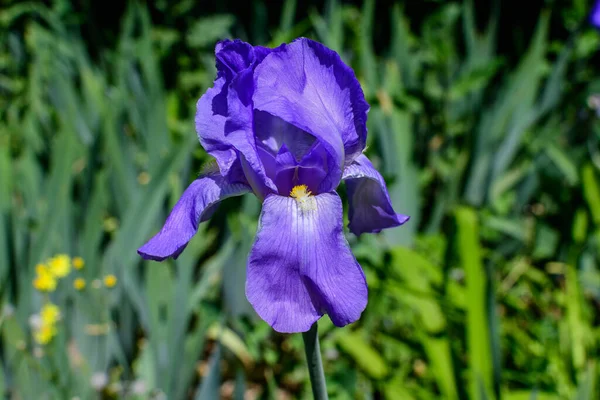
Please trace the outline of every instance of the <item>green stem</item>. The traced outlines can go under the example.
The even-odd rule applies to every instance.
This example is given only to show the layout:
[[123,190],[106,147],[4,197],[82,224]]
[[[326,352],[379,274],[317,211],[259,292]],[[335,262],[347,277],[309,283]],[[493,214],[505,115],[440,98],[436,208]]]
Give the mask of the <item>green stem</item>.
[[307,362],[314,400],[327,400],[328,398],[326,384],[321,357],[317,328],[317,323],[315,322],[308,332],[303,332],[303,337]]

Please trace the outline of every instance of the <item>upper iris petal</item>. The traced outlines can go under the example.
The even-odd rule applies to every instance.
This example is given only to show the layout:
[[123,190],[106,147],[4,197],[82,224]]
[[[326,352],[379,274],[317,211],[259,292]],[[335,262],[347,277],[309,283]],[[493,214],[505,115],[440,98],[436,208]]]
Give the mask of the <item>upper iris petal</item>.
[[349,164],[360,154],[366,143],[366,115],[368,107],[359,84],[353,72],[340,58],[335,52],[313,41],[301,38],[286,46],[282,46],[271,53],[257,66],[254,73],[255,89],[253,97],[255,109],[264,111],[289,123],[318,139],[329,153],[327,177],[322,183],[321,192],[332,190],[339,184],[344,166]]
[[253,46],[238,39],[234,40],[226,40],[218,43],[215,48],[216,65],[218,74],[225,74],[230,81],[235,75],[247,68],[253,63],[255,58]]
[[[232,114],[239,113],[240,107],[236,102],[232,103],[230,97],[235,97],[237,102],[237,96],[230,96],[232,85],[237,81],[239,76],[250,70],[272,50],[258,46],[253,46],[240,40],[227,40],[218,43],[215,48],[217,75],[213,86],[198,100],[195,120],[196,128],[200,142],[207,152],[215,158],[220,170],[223,175],[234,174],[238,176],[244,176],[239,158],[239,150],[235,140],[226,136],[226,125]],[[232,88],[239,91],[239,85]],[[246,96],[251,96],[251,90]]]
[[366,115],[368,107],[359,84],[351,70],[334,51],[308,39],[298,39],[291,44],[272,49],[256,46],[237,40],[220,42],[216,47],[217,75],[214,86],[199,100],[196,124],[201,143],[209,153],[215,157],[222,173],[227,175],[233,167],[237,176],[243,174],[259,198],[264,198],[270,193],[280,193],[294,182],[281,183],[290,172],[288,166],[275,170],[269,157],[265,157],[265,151],[275,157],[284,143],[298,164],[316,143],[320,143],[321,165],[302,166],[291,173],[295,180],[301,175],[308,179],[308,186],[318,185],[314,190],[321,193],[333,190],[339,185],[343,169],[361,153],[366,141]]
[[315,142],[315,137],[299,128],[287,122],[280,118],[263,111],[254,110],[254,125],[255,135],[257,143],[267,148],[271,153],[276,154],[280,151],[281,147],[285,146],[298,161],[303,157]]

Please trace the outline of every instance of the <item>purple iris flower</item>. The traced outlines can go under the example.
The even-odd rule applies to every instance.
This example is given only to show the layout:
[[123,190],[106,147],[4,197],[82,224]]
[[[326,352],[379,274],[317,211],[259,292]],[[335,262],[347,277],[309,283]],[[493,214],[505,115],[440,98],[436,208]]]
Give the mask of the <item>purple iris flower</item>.
[[170,214],[163,228],[137,251],[143,258],[160,261],[180,254],[197,230],[199,223],[210,218],[217,204],[225,198],[252,192],[263,202],[258,230],[247,264],[246,296],[259,315],[278,332],[305,332],[326,312],[336,326],[343,326],[357,320],[367,305],[367,284],[362,270],[352,253],[343,232],[343,212],[341,199],[335,191],[342,179],[346,181],[349,203],[349,228],[354,234],[371,233],[403,224],[409,218],[394,212],[384,181],[363,152],[367,136],[366,121],[369,107],[352,69],[343,62],[337,53],[314,41],[301,38],[273,49],[248,44],[239,40],[219,42],[215,48],[217,75],[214,85],[197,102],[196,127],[201,145],[215,158],[218,168],[201,176],[188,187]]
[[593,26],[599,29],[600,29],[600,0],[597,0],[594,6],[590,15],[590,21]]

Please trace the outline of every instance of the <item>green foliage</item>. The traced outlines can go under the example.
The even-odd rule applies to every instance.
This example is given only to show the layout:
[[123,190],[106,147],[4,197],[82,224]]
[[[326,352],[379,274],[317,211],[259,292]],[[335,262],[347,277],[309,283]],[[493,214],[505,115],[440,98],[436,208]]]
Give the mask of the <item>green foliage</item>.
[[[179,259],[160,264],[141,261],[135,250],[157,230],[189,182],[195,178],[208,158],[197,142],[193,119],[195,101],[212,83],[214,72],[212,46],[221,38],[235,35],[262,45],[277,45],[301,35],[311,37],[336,50],[355,70],[370,104],[368,155],[385,176],[395,209],[412,217],[404,227],[348,240],[365,271],[370,289],[370,302],[360,321],[340,330],[324,317],[319,330],[330,397],[344,399],[599,399],[600,218],[599,158],[600,112],[598,69],[594,59],[600,36],[582,24],[589,5],[584,0],[542,11],[535,27],[528,31],[520,45],[501,47],[500,9],[476,10],[473,2],[424,2],[430,9],[420,21],[413,18],[411,2],[392,4],[367,0],[359,7],[332,0],[323,8],[301,9],[300,1],[286,0],[272,27],[265,2],[252,1],[252,25],[244,31],[243,17],[233,8],[193,18],[194,2],[156,3],[164,18],[154,22],[147,7],[131,1],[121,18],[118,33],[101,46],[82,33],[85,21],[70,2],[57,0],[49,4],[4,2],[0,15],[0,393],[14,399],[123,398],[311,398],[300,335],[279,335],[256,317],[244,296],[245,265],[261,205],[252,197],[226,200],[211,222],[204,224]],[[61,253],[83,257],[86,265],[58,282],[56,290],[46,294],[33,288],[37,264]],[[62,310],[55,334],[46,345],[35,340],[35,316],[49,300]],[[112,289],[102,280],[111,273],[118,279]],[[73,288],[75,277],[86,281],[84,289]]]

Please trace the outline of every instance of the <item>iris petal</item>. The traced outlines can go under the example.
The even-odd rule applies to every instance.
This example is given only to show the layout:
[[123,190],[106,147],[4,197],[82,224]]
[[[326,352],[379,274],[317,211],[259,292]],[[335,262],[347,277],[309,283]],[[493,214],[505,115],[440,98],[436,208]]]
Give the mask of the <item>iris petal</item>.
[[[215,49],[217,72],[217,77],[213,85],[198,101],[195,122],[200,142],[207,152],[215,158],[223,175],[228,175],[233,168],[236,176],[243,175],[242,166],[249,166],[252,170],[248,177],[248,182],[259,181],[261,195],[265,185],[257,157],[251,130],[252,122],[252,112],[249,103],[253,90],[252,73],[254,66],[264,58],[271,50],[260,46],[253,46],[239,40],[218,42]],[[239,152],[244,155],[245,161],[239,157]],[[230,137],[227,133],[233,133]]]
[[251,190],[248,186],[238,183],[230,183],[220,175],[214,174],[197,179],[186,189],[168,217],[162,229],[137,251],[144,259],[161,261],[169,257],[177,258],[184,249],[189,241],[197,231],[199,223],[205,221],[211,217],[218,203],[226,198],[243,194]]
[[281,119],[263,111],[254,111],[254,128],[257,141],[261,142],[265,146],[274,154],[279,153],[283,145],[294,157],[298,162],[303,157],[316,141],[315,137],[288,123]]
[[354,158],[360,154],[366,143],[366,115],[368,107],[359,84],[351,68],[346,65],[335,52],[316,42],[302,38],[287,46],[283,46],[269,54],[256,68],[254,77],[256,88],[253,98],[255,108],[269,113],[282,119],[306,132],[310,133],[322,142],[331,156],[329,166],[328,177],[321,188],[321,192],[332,190],[339,184],[343,167],[350,164]]
[[377,233],[383,229],[402,225],[410,218],[406,215],[398,214],[393,210],[385,182],[366,156],[360,155],[353,163],[345,169],[343,178],[346,182],[349,205],[349,230],[357,235],[364,233]]
[[226,80],[224,76],[215,80],[213,87],[209,89],[199,100],[197,104],[197,110],[195,118],[196,128],[200,142],[206,151],[215,158],[222,173],[227,174],[238,157],[235,151],[225,138],[224,131],[227,110],[226,97],[222,97],[222,93],[226,91]]
[[267,174],[274,182],[278,190],[279,194],[287,196],[294,186],[302,185],[306,185],[312,193],[319,194],[319,188],[326,175],[326,158],[325,151],[318,141],[300,160],[296,159],[292,152],[288,150],[285,144],[281,145],[278,154],[274,155],[263,146],[258,146],[257,149],[264,168]]
[[206,151],[215,158],[222,174],[227,175],[238,157],[236,152],[230,142],[225,136],[225,125],[229,111],[227,102],[230,82],[238,73],[248,68],[254,60],[254,51],[252,46],[239,40],[231,41],[227,40],[218,43],[215,49],[217,76],[212,87],[197,101],[197,110],[195,118],[196,129],[200,142]]
[[229,89],[228,98],[228,104],[230,108],[230,112],[225,127],[225,132],[228,139],[240,156],[244,171],[255,194],[261,199],[270,193],[278,191],[275,184],[267,174],[266,170],[259,155],[258,149],[254,135],[253,124],[253,116],[252,105],[248,98],[248,92],[251,92],[251,88],[243,82],[248,80],[251,76],[250,72],[245,72],[236,77]]
[[238,73],[249,67],[254,61],[254,47],[248,43],[247,43],[238,39],[234,40],[225,40],[218,43],[215,48],[215,55],[218,74],[226,74],[230,80]]
[[295,198],[271,195],[264,200],[258,232],[249,259],[247,270],[246,295],[258,314],[277,331],[290,333],[306,331],[326,312],[336,326],[343,326],[357,320],[366,306],[367,300],[367,285],[362,269],[350,251],[342,229],[342,205],[339,196],[334,193],[325,193],[307,198],[309,203],[302,205]]

